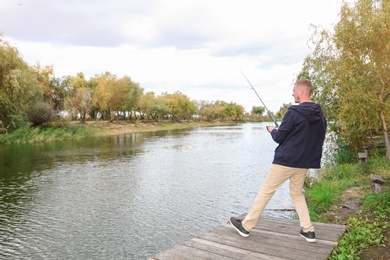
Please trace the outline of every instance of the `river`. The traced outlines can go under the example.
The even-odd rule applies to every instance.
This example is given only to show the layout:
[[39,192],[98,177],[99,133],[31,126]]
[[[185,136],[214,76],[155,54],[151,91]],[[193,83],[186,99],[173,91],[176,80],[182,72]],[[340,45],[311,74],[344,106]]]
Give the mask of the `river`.
[[[144,259],[210,230],[219,225],[227,222],[230,217],[239,215],[248,211],[271,164],[276,144],[265,129],[266,123],[249,123],[236,126],[201,127],[190,130],[164,131],[145,133],[135,133],[116,136],[89,138],[84,140],[43,143],[0,145],[0,258],[18,259]],[[271,210],[277,208],[292,208],[287,182],[274,195],[263,214],[289,217],[287,213]]]

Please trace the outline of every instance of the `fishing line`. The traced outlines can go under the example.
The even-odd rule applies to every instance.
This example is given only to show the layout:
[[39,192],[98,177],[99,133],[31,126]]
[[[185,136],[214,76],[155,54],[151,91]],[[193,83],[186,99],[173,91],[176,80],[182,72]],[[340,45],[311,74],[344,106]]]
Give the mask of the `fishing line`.
[[244,77],[251,87],[251,88],[255,93],[263,105],[267,112],[270,117],[271,117],[275,124],[276,128],[280,127],[279,126],[279,125],[276,121],[274,117],[270,112],[255,89],[252,85],[251,83],[242,70],[239,67],[239,69]]

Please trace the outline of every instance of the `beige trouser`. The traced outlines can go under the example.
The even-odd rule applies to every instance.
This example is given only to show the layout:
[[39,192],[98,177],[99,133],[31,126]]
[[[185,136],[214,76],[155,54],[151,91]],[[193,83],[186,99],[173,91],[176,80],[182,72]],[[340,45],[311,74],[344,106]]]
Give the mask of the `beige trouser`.
[[304,195],[302,194],[302,190],[306,174],[309,169],[301,168],[294,168],[273,164],[269,172],[252,205],[252,207],[242,223],[244,228],[249,232],[257,223],[263,210],[278,188],[288,179],[290,179],[290,196],[294,205],[300,221],[300,225],[303,229],[304,232],[314,231],[314,228],[311,223],[309,213]]

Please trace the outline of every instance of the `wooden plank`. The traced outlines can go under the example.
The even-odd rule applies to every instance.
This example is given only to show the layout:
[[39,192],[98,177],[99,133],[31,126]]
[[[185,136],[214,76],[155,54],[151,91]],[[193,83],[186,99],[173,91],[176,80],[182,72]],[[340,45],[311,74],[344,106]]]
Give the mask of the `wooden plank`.
[[293,236],[276,236],[263,233],[260,231],[251,231],[251,235],[247,238],[243,238],[238,235],[234,229],[227,225],[215,229],[211,232],[202,235],[201,238],[211,241],[229,245],[263,254],[265,254],[276,257],[280,257],[286,259],[296,259],[311,258],[318,259],[320,256],[329,254],[333,249],[333,245],[308,243],[302,238],[297,235]]
[[[256,240],[253,236],[248,238],[243,238],[235,234],[235,236],[229,236],[213,233],[207,233],[202,236],[202,239],[229,246],[238,248],[244,250],[250,251],[255,253],[261,255],[271,258],[271,257],[275,258],[290,259],[285,257],[288,254],[280,254],[282,253],[275,254],[274,246],[261,242],[262,245],[259,244],[260,240]],[[298,252],[290,252],[292,257],[295,257],[294,259],[298,259],[300,258],[295,258],[299,255],[295,254]],[[286,252],[286,248],[281,247],[277,249],[280,251]]]
[[[265,216],[261,216],[258,223],[260,223],[264,221],[269,222],[273,222],[282,224],[286,225],[290,225],[294,226],[299,227],[299,220],[282,218],[270,217]],[[318,227],[326,227],[327,229],[338,230],[339,230],[342,225],[335,224],[329,223],[325,223],[315,222],[312,224]],[[243,215],[239,217],[239,218],[243,219],[246,215],[246,214]]]
[[[262,216],[259,220],[257,224],[254,229],[256,230],[275,231],[279,230],[281,234],[282,233],[296,236],[299,232],[301,228],[300,228],[298,220],[293,220],[278,218],[271,218]],[[313,227],[314,225],[317,240],[324,240],[337,242],[342,234],[345,232],[346,227],[341,225],[329,224],[313,222]]]
[[216,254],[210,251],[199,250],[198,248],[181,244],[182,245],[177,245],[170,249],[164,252],[158,254],[150,259],[167,260],[180,260],[207,259],[212,260],[214,259],[229,260],[233,258],[225,256],[224,256],[220,254]]
[[[219,226],[210,231],[199,236],[158,254],[150,259],[154,260],[177,259],[211,259],[215,260],[240,259],[246,260],[265,259],[277,260],[286,259],[302,259],[306,258],[315,259],[327,259],[338,242],[339,239],[346,229],[345,226],[341,225],[318,223],[313,223],[316,230],[317,243],[309,243],[299,236],[299,221],[295,220],[262,216],[254,229],[252,229],[248,238],[244,238],[238,235],[236,231],[227,223]],[[243,218],[245,214],[238,217]]]
[[229,246],[221,243],[211,242],[213,241],[206,240],[199,238],[195,238],[191,240],[193,240],[205,245],[206,249],[203,249],[208,251],[212,246],[213,250],[222,250],[224,250],[223,251],[225,255],[230,257],[233,259],[247,259],[245,260],[254,259],[276,260],[281,260],[284,258],[273,257],[269,255],[262,254],[254,252],[250,250],[241,249],[236,247]]
[[200,249],[206,251],[211,252],[222,255],[228,257],[230,257],[230,259],[264,259],[277,260],[281,260],[281,258],[272,258],[271,259],[269,255],[259,254],[254,252],[250,250],[241,249],[236,247],[229,246],[224,244],[210,241],[199,238],[195,238],[190,241],[193,243],[197,243],[197,245],[193,245]]

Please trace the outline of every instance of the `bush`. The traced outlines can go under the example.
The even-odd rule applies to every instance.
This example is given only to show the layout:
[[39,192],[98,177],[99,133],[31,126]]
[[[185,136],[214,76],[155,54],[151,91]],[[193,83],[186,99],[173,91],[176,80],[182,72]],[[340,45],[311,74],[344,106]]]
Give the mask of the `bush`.
[[357,158],[358,151],[352,148],[342,140],[340,138],[338,139],[337,140],[337,148],[335,152],[334,153],[334,160],[337,165],[340,164],[345,164],[356,163],[358,156]]
[[48,104],[43,102],[39,102],[29,111],[28,116],[29,121],[31,122],[33,126],[37,126],[45,124],[50,122],[54,120],[56,116],[55,112],[52,107]]

